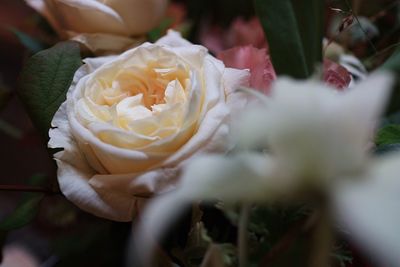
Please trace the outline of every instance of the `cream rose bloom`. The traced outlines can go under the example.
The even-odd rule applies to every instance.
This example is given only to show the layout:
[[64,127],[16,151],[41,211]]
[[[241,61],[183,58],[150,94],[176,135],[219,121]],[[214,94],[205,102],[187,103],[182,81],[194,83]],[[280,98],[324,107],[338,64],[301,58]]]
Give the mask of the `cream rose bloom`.
[[136,44],[142,39],[130,37],[135,36],[142,36],[160,23],[168,4],[168,0],[25,0],[30,6],[43,15],[62,38],[67,39],[71,38],[84,44],[92,51],[98,53],[107,53],[120,51]]
[[65,101],[54,116],[50,133],[49,147],[64,149],[54,155],[58,165],[58,179],[61,190],[66,197],[81,208],[96,215],[119,221],[127,221],[131,220],[142,201],[153,194],[165,192],[173,189],[181,168],[193,157],[203,152],[227,151],[227,138],[230,130],[229,119],[235,108],[241,108],[246,99],[233,90],[239,86],[248,84],[249,71],[226,68],[223,63],[210,55],[204,47],[192,44],[181,38],[179,34],[171,31],[155,44],[146,43],[119,56],[105,57],[85,60],[85,64],[77,71]]

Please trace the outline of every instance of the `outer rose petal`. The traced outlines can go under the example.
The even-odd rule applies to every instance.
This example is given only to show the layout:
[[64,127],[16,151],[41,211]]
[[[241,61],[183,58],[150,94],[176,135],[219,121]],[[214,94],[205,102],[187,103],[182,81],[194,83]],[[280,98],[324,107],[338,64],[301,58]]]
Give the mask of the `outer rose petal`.
[[97,55],[116,54],[134,47],[139,45],[144,42],[144,38],[133,38],[117,35],[96,33],[90,34],[79,34],[72,32],[67,33],[70,39],[78,42],[84,45],[92,52]]
[[144,34],[151,30],[159,24],[166,10],[168,4],[168,0],[104,0],[100,2],[102,2],[117,12],[121,17],[127,26],[130,35],[139,35]]
[[127,35],[128,31],[119,14],[109,7],[97,1],[69,0],[49,0],[48,3],[53,13],[63,18],[62,23],[64,29],[76,32],[89,33],[105,33]]
[[268,93],[271,83],[276,79],[276,75],[269,56],[266,49],[259,49],[252,46],[247,46],[243,47],[236,47],[222,52],[218,54],[218,58],[222,60],[226,66],[234,68],[243,69],[250,69],[251,76],[250,77],[250,86],[263,92]]
[[323,69],[323,78],[325,82],[331,85],[336,87],[338,89],[343,89],[348,87],[351,81],[351,76],[349,72],[348,72],[346,68],[328,59],[324,59]]

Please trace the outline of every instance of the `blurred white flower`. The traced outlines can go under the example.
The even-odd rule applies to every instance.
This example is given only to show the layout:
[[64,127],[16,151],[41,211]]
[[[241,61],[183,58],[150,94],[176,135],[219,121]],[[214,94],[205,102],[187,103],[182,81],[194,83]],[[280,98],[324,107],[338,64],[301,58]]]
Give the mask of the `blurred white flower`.
[[[285,78],[278,80],[273,86],[271,95],[263,99],[264,104],[256,109],[244,113],[234,139],[237,145],[232,154],[227,156],[217,155],[202,156],[190,163],[184,172],[180,186],[175,192],[163,196],[153,202],[143,216],[141,225],[137,230],[137,240],[141,245],[141,251],[144,258],[149,256],[151,244],[149,237],[158,238],[183,207],[192,201],[217,199],[228,202],[242,202],[295,201],[297,197],[312,192],[317,192],[325,195],[341,217],[340,221],[346,225],[359,240],[367,242],[367,248],[380,252],[385,264],[400,262],[400,254],[395,252],[400,246],[400,237],[396,229],[400,222],[400,206],[396,212],[395,205],[400,202],[400,176],[397,180],[400,166],[400,154],[384,159],[376,159],[369,154],[368,146],[390,91],[393,80],[389,74],[378,72],[348,91],[339,92],[317,81],[296,81]],[[392,221],[384,223],[386,214],[384,206],[390,207]],[[375,216],[379,210],[380,216]],[[380,242],[373,243],[374,239]]]

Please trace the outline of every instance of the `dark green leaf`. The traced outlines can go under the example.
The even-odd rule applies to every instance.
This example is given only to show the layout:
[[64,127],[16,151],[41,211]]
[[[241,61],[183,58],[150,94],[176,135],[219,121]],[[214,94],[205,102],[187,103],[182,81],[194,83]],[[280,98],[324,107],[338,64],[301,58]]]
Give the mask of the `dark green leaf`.
[[30,198],[26,199],[8,216],[4,220],[0,221],[0,231],[8,231],[20,228],[26,225],[32,221],[38,212],[40,203],[44,196],[44,194],[32,194]]
[[23,45],[33,53],[36,53],[44,49],[44,45],[39,41],[30,36],[29,35],[14,28],[10,28],[9,30],[16,35],[16,36],[22,44]]
[[383,127],[383,128],[378,132],[376,140],[377,145],[387,145],[391,144],[400,143],[400,125],[392,125],[394,124]]
[[398,151],[400,151],[400,143],[396,144],[381,145],[376,148],[374,152],[378,155],[382,155],[393,152]]
[[18,140],[22,138],[23,136],[23,132],[19,129],[9,123],[4,120],[0,119],[0,132],[4,134],[8,135],[8,136]]
[[9,99],[10,99],[11,95],[9,90],[4,88],[0,82],[0,110],[7,104]]
[[65,42],[57,44],[53,47],[35,54],[27,63],[23,70],[20,80],[20,88],[18,92],[21,99],[25,105],[35,125],[46,138],[48,137],[48,131],[52,118],[59,107],[66,98],[66,93],[72,81],[75,71],[81,66],[81,61],[79,45],[74,42]]
[[168,18],[167,18],[163,20],[158,27],[152,30],[148,33],[148,38],[150,42],[154,42],[161,38],[162,36],[172,24],[173,23],[172,19]]
[[391,114],[394,112],[400,111],[400,79],[398,78],[400,74],[400,48],[397,48],[389,58],[379,69],[382,70],[388,70],[393,72],[398,75],[397,76],[396,86],[393,88],[391,96],[389,99],[389,103],[386,112],[386,114]]
[[313,72],[317,64],[321,62],[322,58],[323,1],[317,0],[308,1],[304,0],[255,0],[255,7],[265,32],[269,45],[272,61],[275,69],[278,75],[287,75],[301,79],[308,78]]
[[308,74],[311,75],[314,73],[317,64],[321,64],[322,60],[322,46],[323,34],[324,12],[324,1],[318,0],[292,0],[292,3],[298,23],[298,27],[302,43]]
[[381,67],[381,69],[390,70],[398,74],[400,74],[400,48],[397,48],[389,58]]

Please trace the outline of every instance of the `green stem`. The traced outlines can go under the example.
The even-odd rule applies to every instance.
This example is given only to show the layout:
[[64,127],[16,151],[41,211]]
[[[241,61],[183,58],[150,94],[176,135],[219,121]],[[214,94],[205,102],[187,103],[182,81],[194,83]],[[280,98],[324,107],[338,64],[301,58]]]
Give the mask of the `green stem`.
[[372,49],[373,49],[375,54],[377,51],[376,47],[375,46],[368,36],[367,32],[365,30],[362,26],[361,22],[360,22],[358,17],[353,10],[352,6],[349,2],[349,0],[345,0],[345,2],[349,10],[349,11],[352,15],[356,21],[358,25],[359,29],[360,28]]
[[21,139],[23,135],[22,131],[14,126],[5,121],[1,119],[0,120],[0,131],[15,139]]
[[239,221],[238,238],[238,249],[239,263],[239,267],[246,267],[247,265],[248,248],[247,244],[248,240],[248,225],[250,210],[250,205],[248,204],[244,204],[242,208]]
[[53,191],[47,188],[35,186],[23,185],[6,185],[2,184],[4,185],[0,185],[0,191],[22,192],[33,192],[40,193],[53,194],[57,194],[61,192],[57,191]]
[[330,258],[333,241],[333,235],[331,225],[331,215],[328,208],[326,206],[322,206],[320,210],[319,209],[319,214],[315,228],[313,232],[312,239],[312,253],[310,263],[310,267],[317,267],[330,266]]

